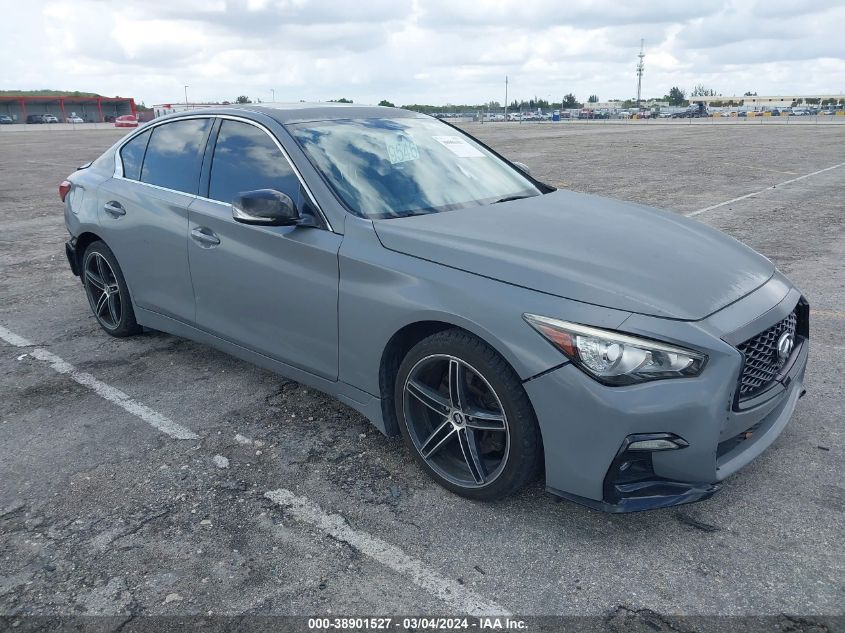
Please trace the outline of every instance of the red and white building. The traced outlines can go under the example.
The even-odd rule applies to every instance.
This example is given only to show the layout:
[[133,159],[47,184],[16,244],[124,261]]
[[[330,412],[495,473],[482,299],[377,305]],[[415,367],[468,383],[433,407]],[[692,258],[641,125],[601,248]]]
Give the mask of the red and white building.
[[161,104],[156,104],[150,107],[154,113],[154,117],[156,118],[177,112],[183,112],[187,110],[201,109],[215,107],[230,105],[230,103],[183,103],[173,102],[175,103]]
[[37,114],[50,114],[56,116],[60,122],[65,122],[70,116],[76,116],[87,122],[99,122],[112,121],[119,116],[130,115],[137,116],[134,98],[92,96],[90,97],[67,95],[31,96],[2,94],[0,98],[0,114],[11,116],[17,123],[25,123],[28,115]]

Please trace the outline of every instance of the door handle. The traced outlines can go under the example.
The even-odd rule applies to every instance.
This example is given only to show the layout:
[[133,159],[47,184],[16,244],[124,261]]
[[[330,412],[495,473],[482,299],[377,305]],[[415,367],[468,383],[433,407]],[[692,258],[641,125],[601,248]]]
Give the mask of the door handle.
[[220,244],[220,238],[209,229],[204,227],[198,227],[191,230],[191,237],[201,245],[201,246],[210,247],[216,246]]
[[125,215],[126,211],[120,203],[116,201],[110,201],[104,204],[104,211],[110,215],[114,218],[117,218]]

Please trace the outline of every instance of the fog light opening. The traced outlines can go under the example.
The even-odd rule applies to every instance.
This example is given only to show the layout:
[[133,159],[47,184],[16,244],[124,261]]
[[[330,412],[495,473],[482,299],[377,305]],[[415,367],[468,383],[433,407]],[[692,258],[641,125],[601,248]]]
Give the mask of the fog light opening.
[[623,441],[605,476],[603,483],[603,502],[620,511],[634,511],[683,503],[708,497],[719,487],[716,483],[677,481],[665,478],[655,473],[655,460],[661,459],[654,456],[662,452],[683,449],[689,447],[689,442],[672,433],[662,432],[660,433],[640,433],[629,435]]
[[678,436],[668,435],[661,437],[656,437],[652,436],[647,439],[642,439],[633,441],[628,445],[627,450],[632,451],[654,451],[677,450],[687,447],[688,443]]

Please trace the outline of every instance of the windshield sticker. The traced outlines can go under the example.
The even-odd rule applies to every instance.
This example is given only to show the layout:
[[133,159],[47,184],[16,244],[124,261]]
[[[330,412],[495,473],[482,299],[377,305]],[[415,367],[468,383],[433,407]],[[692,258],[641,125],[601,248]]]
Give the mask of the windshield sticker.
[[405,135],[399,135],[392,143],[389,138],[386,142],[386,146],[389,160],[391,164],[397,164],[418,159],[420,158],[419,150],[415,142],[409,137]]
[[462,158],[485,157],[483,153],[459,136],[432,136],[433,139],[448,149],[457,156]]

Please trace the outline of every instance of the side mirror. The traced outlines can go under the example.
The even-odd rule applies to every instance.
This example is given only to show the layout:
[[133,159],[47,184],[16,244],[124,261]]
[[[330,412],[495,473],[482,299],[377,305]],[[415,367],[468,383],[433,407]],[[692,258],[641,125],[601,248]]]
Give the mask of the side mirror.
[[291,198],[285,194],[271,189],[260,189],[239,194],[232,203],[232,214],[235,221],[245,224],[271,226],[285,226],[298,224],[301,218]]
[[530,171],[529,167],[525,164],[521,162],[513,162],[513,165],[520,169],[523,172],[528,175],[530,175]]

